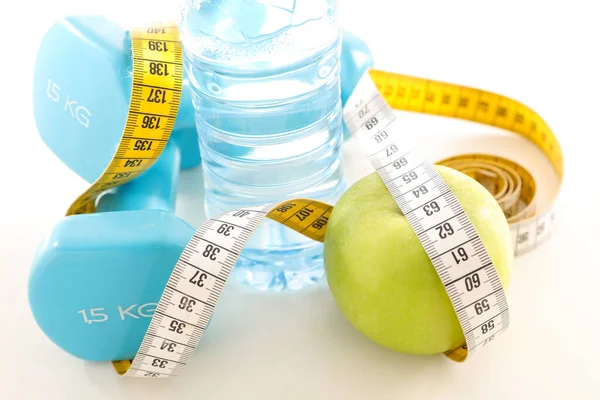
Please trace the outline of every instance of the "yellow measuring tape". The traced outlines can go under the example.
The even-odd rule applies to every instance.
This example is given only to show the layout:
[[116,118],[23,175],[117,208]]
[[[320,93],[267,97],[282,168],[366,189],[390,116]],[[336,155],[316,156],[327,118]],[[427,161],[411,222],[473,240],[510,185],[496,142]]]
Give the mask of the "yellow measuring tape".
[[96,201],[99,195],[108,190],[133,180],[154,164],[167,144],[177,116],[180,101],[183,78],[182,49],[177,26],[152,26],[131,30],[133,65],[132,91],[129,110],[123,135],[111,162],[101,176],[70,206],[67,215],[91,213],[96,211]]
[[468,154],[444,159],[437,163],[455,169],[475,179],[494,195],[508,220],[509,224],[513,225],[524,220],[535,216],[536,208],[535,200],[536,190],[536,183],[530,173],[520,165],[505,158],[483,154]]
[[[185,365],[201,336],[236,258],[230,254],[238,255],[252,232],[265,216],[317,241],[323,241],[333,206],[309,199],[295,199],[279,203],[233,211],[206,222],[191,241],[176,265],[136,358],[112,362],[120,375],[132,373],[136,376],[157,377],[173,376],[180,365]],[[177,28],[173,26],[155,26],[131,31],[133,63],[132,95],[124,133],[113,158],[102,176],[72,204],[67,215],[95,212],[96,198],[105,191],[131,181],[152,166],[163,150],[170,136],[178,110],[183,79],[182,50]],[[556,138],[543,120],[527,106],[508,98],[480,90],[372,69],[368,73],[385,100],[393,109],[458,118],[506,129],[530,140],[545,154],[561,180],[563,175],[563,157]],[[438,162],[474,177],[496,197],[514,232],[515,252],[519,254],[536,246],[550,231],[552,212],[535,213],[536,185],[530,173],[517,163],[494,155],[479,154],[453,157]],[[200,325],[186,326],[187,319],[178,318],[160,307],[165,297],[173,304],[179,304],[181,310],[190,311],[199,301],[191,301],[177,285],[181,284],[176,275],[182,275],[192,267],[203,294],[202,309],[195,312]],[[168,338],[158,342],[155,326],[168,326],[173,335],[187,332],[189,342],[183,343]],[[192,249],[206,260],[221,264],[221,269],[210,272],[198,267],[196,255],[187,249]],[[180,361],[148,354],[152,348],[175,352],[166,354],[173,359],[175,353]],[[460,361],[466,357],[465,347],[448,357]],[[215,243],[208,240],[212,234],[223,234]],[[173,364],[168,373],[162,371],[169,363]],[[178,344],[184,347],[179,354],[175,350]]]

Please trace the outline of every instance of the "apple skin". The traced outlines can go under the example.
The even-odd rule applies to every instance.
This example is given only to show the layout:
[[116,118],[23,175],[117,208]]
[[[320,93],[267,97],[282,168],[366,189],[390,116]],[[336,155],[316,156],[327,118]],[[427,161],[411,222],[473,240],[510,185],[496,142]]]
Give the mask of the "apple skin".
[[[431,262],[413,230],[377,173],[372,173],[355,183],[341,198],[335,206],[327,226],[324,250],[325,266],[328,284],[338,307],[355,328],[380,345],[403,353],[420,354],[435,354],[454,349],[464,343],[464,335],[449,298]],[[513,258],[511,236],[506,218],[493,196],[475,180],[455,170],[441,166],[435,166],[457,198],[479,234],[494,264],[504,288],[508,286]]]

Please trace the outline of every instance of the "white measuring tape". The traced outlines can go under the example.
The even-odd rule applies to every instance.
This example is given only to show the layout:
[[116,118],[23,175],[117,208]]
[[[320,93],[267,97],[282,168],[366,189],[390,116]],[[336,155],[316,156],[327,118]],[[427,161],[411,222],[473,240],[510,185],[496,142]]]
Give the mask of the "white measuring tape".
[[324,203],[308,199],[295,199],[288,201],[243,209],[229,212],[207,221],[197,230],[180,257],[168,281],[138,352],[132,362],[127,360],[112,362],[115,368],[120,375],[139,377],[164,378],[176,375],[186,365],[199,342],[208,324],[226,281],[246,242],[265,216],[275,220],[315,240],[323,241],[326,225],[333,207]]
[[[360,145],[418,237],[441,279],[454,308],[466,339],[466,345],[445,354],[454,361],[462,361],[471,353],[484,346],[507,328],[509,323],[509,311],[504,291],[496,270],[477,232],[460,204],[446,183],[431,163],[408,145],[401,135],[401,129],[395,114],[375,86],[369,75],[365,74],[349,100],[344,111],[344,119],[349,129],[358,139]],[[462,255],[457,260],[455,254]]]
[[[509,326],[509,312],[503,288],[490,258],[478,235],[458,201],[432,164],[404,143],[393,111],[366,73],[344,110],[344,118],[349,128],[360,141],[363,149],[414,230],[430,258],[446,289],[465,335],[466,344],[445,354],[454,361],[462,361],[471,353],[486,345]],[[205,222],[186,246],[169,279],[139,350],[134,359],[112,362],[120,375],[139,377],[162,378],[178,375],[189,361],[207,326],[229,275],[246,242],[265,216],[275,220],[313,239],[322,241],[332,206],[309,199],[293,199],[285,202],[254,207],[229,212]],[[452,254],[464,255],[469,258],[458,263]]]
[[241,251],[249,237],[272,207],[270,205],[230,212],[205,222],[196,232],[184,250],[169,279],[139,350],[128,369],[128,361],[114,362],[115,367],[120,374],[137,377],[165,378],[176,375],[186,365],[203,335],[228,277]]

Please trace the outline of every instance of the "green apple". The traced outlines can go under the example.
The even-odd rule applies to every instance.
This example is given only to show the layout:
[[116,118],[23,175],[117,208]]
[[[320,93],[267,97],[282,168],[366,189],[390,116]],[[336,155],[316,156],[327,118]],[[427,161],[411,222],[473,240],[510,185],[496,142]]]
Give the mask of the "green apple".
[[[429,258],[413,230],[377,173],[373,173],[356,182],[342,197],[335,206],[327,226],[324,253],[328,284],[337,304],[345,316],[359,331],[379,344],[400,352],[418,354],[434,354],[457,348],[464,343],[463,333],[449,298]],[[435,166],[453,192],[471,220],[492,260],[504,288],[508,285],[513,258],[510,230],[505,216],[493,196],[475,180],[455,170],[441,166]]]

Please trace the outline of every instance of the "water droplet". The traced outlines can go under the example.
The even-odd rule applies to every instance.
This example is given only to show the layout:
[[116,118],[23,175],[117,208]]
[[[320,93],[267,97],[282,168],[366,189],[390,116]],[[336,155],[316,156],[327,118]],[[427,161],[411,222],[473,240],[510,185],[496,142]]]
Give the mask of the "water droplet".
[[322,65],[319,70],[319,74],[320,78],[324,78],[329,75],[329,74],[331,71],[331,67],[327,65]]
[[323,79],[330,75],[336,64],[336,58],[334,57],[328,56],[321,61],[319,67],[319,77]]
[[335,2],[330,0],[331,1],[328,1],[327,15],[328,17],[332,17],[335,13],[336,9],[335,6]]
[[221,87],[218,76],[211,72],[207,72],[204,79],[205,85],[208,91],[214,94],[220,94],[221,92]]
[[209,84],[209,90],[214,93],[216,94],[220,93],[220,89],[218,85],[217,84],[213,82],[214,83]]

